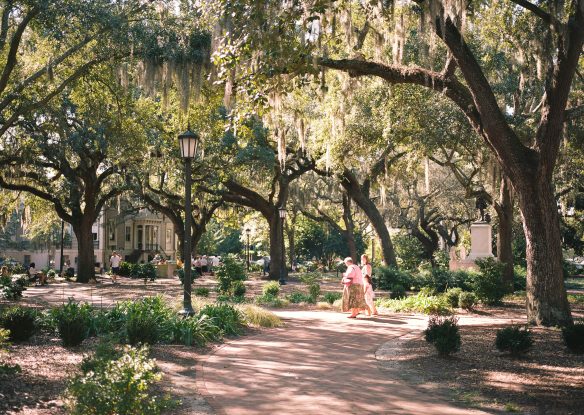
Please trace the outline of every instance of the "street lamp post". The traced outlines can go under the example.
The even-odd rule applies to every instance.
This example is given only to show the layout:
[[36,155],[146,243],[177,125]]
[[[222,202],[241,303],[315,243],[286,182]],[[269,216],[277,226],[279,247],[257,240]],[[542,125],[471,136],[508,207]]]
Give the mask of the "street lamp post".
[[191,272],[192,268],[191,259],[191,220],[192,222],[191,213],[191,161],[196,156],[199,139],[199,134],[190,131],[190,125],[186,132],[179,135],[178,138],[182,156],[185,162],[185,215],[184,248],[183,256],[184,262],[184,281],[183,309],[180,313],[184,316],[189,316],[194,314],[191,298]]
[[284,206],[279,208],[279,214],[281,225],[281,236],[282,240],[281,245],[281,250],[282,256],[281,260],[280,275],[279,281],[280,285],[286,285],[286,271],[285,254],[284,231],[284,224],[286,217],[287,212]]
[[247,272],[249,272],[250,266],[250,237],[251,229],[247,228],[246,227],[245,231],[247,239],[246,244],[246,268]]
[[62,277],[63,275],[63,269],[64,249],[64,222],[62,219],[61,224],[61,232],[60,251],[60,259],[59,276]]

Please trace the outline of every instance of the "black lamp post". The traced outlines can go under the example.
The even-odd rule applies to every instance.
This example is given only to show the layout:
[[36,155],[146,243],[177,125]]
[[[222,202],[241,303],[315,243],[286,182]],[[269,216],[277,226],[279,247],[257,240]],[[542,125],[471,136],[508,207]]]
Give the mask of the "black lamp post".
[[286,285],[286,271],[285,254],[284,231],[284,223],[286,218],[287,212],[284,206],[279,208],[279,214],[281,225],[281,236],[282,240],[281,245],[281,250],[282,256],[281,260],[280,275],[279,281],[280,285]]
[[250,263],[250,237],[251,229],[247,228],[246,227],[245,231],[247,239],[246,248],[246,269],[249,273]]
[[63,275],[63,269],[64,249],[64,222],[62,219],[61,224],[61,232],[60,251],[60,259],[59,276],[62,277]]
[[184,248],[183,256],[184,262],[184,286],[183,309],[180,313],[185,316],[189,316],[194,314],[191,298],[191,271],[192,267],[191,260],[191,205],[191,162],[196,156],[199,139],[199,134],[190,131],[190,125],[186,132],[179,135],[178,139],[181,151],[181,155],[185,162],[185,215]]

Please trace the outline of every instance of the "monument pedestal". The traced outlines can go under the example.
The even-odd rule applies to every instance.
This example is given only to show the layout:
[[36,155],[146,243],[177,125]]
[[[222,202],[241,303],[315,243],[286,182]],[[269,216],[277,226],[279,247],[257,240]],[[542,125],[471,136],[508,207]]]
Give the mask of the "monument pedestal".
[[451,255],[450,266],[450,270],[463,269],[476,269],[475,259],[493,257],[492,250],[492,228],[490,224],[485,222],[476,222],[471,225],[471,249],[469,255],[461,255],[461,259],[454,259]]

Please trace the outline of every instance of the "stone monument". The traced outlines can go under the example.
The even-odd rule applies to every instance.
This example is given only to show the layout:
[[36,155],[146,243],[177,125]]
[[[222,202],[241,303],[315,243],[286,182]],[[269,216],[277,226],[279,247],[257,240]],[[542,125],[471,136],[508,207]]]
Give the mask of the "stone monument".
[[476,207],[479,211],[479,217],[477,221],[471,224],[470,230],[471,236],[471,247],[470,252],[467,257],[465,251],[463,255],[464,247],[461,247],[461,252],[460,259],[454,260],[451,254],[450,267],[451,270],[477,268],[475,261],[481,258],[493,257],[492,248],[492,227],[490,224],[490,215],[484,212],[488,205],[486,201],[483,197],[478,197],[476,203]]

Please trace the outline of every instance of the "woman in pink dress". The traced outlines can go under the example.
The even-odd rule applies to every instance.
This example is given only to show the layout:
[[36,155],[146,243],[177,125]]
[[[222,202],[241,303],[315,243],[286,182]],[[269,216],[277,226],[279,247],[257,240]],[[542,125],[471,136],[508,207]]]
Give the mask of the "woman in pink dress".
[[361,310],[367,308],[364,296],[363,279],[361,271],[357,265],[353,264],[352,258],[348,257],[343,261],[347,267],[346,271],[343,275],[342,284],[344,285],[342,303],[342,311],[345,312],[350,311],[351,315],[347,318],[355,318]]

